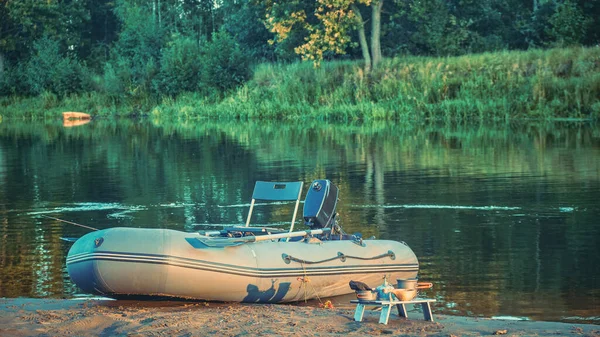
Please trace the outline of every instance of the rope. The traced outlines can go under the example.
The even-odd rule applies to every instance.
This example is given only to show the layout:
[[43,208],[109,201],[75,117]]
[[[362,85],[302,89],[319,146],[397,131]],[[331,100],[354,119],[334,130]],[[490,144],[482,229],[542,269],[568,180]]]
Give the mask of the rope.
[[308,276],[304,264],[302,264],[302,266],[304,274],[303,278],[301,280],[303,286],[304,292],[304,298],[305,304],[307,301],[307,296],[306,285],[308,282]]
[[338,255],[334,257],[322,260],[316,261],[310,261],[294,257],[286,254],[282,254],[282,258],[286,263],[290,263],[292,261],[300,263],[304,265],[305,264],[318,264],[331,261],[338,259],[345,261],[345,259],[369,260],[373,260],[386,257],[390,257],[391,259],[395,259],[395,254],[391,251],[389,251],[386,253],[371,257],[362,257],[356,256],[346,255],[338,251]]
[[314,287],[310,282],[310,280],[307,274],[306,269],[304,263],[302,263],[302,269],[303,267],[304,276],[300,279],[301,278],[297,278],[303,283],[304,293],[304,298],[305,304],[307,301],[307,295],[306,284],[310,284],[312,289],[321,306],[324,306],[324,304],[318,294],[318,293]]
[[39,215],[42,217],[43,217],[59,221],[77,226],[88,229],[96,231],[100,230],[99,229],[84,225],[61,219],[49,216],[43,215]]

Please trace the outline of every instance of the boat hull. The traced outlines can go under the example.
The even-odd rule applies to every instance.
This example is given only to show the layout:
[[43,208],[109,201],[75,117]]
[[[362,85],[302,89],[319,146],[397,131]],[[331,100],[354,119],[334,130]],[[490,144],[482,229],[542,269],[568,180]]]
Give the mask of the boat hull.
[[361,244],[348,240],[323,241],[312,239],[295,242],[275,241],[254,242],[225,247],[208,247],[200,241],[201,235],[165,229],[112,228],[89,233],[76,241],[69,251],[67,259],[67,269],[72,281],[85,292],[117,298],[127,296],[161,296],[218,301],[253,302],[267,303],[290,302],[319,297],[328,297],[346,294],[352,292],[348,285],[350,280],[361,281],[373,287],[381,284],[385,275],[392,283],[398,278],[416,278],[418,270],[418,261],[411,249],[405,243],[383,240],[364,240]]

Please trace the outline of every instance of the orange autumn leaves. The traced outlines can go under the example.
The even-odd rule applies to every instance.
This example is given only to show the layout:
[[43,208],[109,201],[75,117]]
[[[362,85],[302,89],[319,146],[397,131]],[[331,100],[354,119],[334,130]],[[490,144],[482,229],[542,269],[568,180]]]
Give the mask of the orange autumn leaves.
[[[271,2],[267,7],[272,14],[268,12],[266,16],[265,24],[270,31],[276,34],[277,41],[283,41],[288,37],[294,25],[300,25],[309,32],[305,39],[305,43],[295,48],[296,53],[302,55],[302,59],[312,61],[317,68],[323,59],[325,53],[330,52],[337,54],[344,54],[347,46],[353,43],[350,34],[362,23],[359,15],[354,12],[357,4],[371,5],[371,0],[318,0],[314,13],[317,22],[313,24],[307,23],[307,15],[303,9],[289,12],[273,10],[279,5],[275,2]],[[281,15],[273,14],[278,12],[285,13]]]

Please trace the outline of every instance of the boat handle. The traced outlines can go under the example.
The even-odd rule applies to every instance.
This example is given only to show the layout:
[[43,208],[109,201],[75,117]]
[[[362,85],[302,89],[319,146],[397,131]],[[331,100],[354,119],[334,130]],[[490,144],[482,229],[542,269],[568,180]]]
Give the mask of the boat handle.
[[429,282],[420,282],[418,283],[417,284],[416,289],[428,289],[433,287],[433,284]]

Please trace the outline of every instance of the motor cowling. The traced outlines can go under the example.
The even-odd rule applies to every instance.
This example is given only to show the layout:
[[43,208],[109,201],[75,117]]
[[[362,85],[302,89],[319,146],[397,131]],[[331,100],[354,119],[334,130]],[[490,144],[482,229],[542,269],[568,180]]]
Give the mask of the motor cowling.
[[312,182],[306,196],[303,211],[303,215],[306,225],[313,229],[325,228],[331,225],[335,218],[338,199],[338,188],[329,180],[321,179],[323,180],[316,180]]

